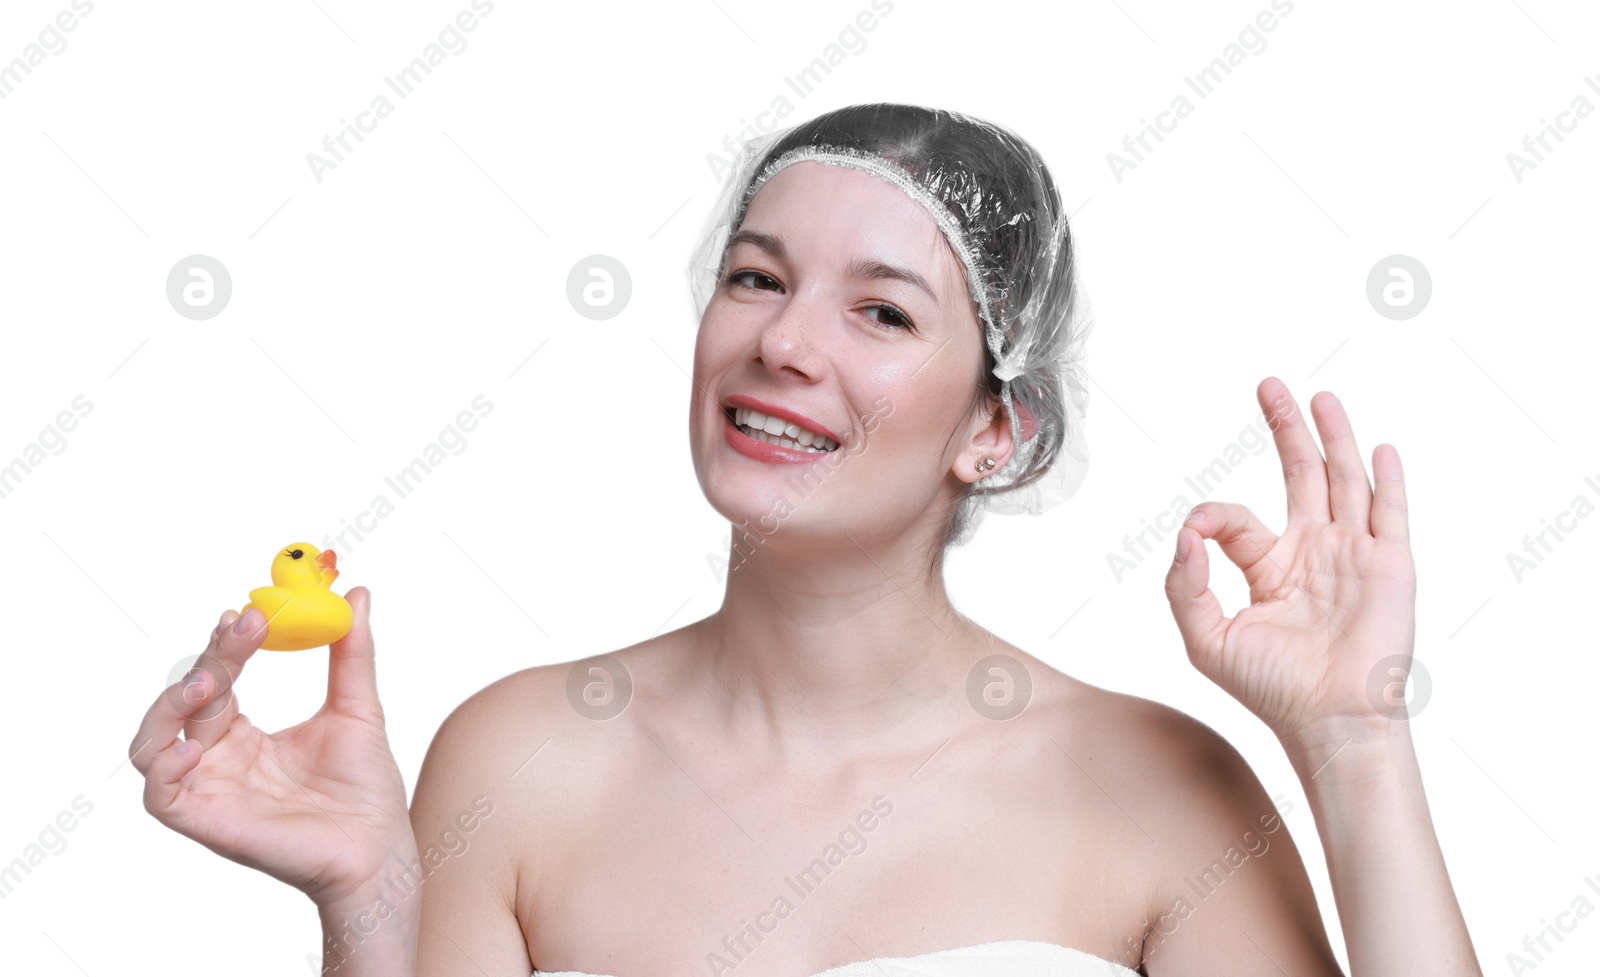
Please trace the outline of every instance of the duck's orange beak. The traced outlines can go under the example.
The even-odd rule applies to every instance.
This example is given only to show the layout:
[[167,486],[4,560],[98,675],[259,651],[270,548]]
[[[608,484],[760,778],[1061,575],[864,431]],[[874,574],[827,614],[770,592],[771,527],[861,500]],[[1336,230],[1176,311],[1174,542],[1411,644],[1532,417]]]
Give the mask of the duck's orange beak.
[[323,586],[330,585],[337,579],[339,572],[336,568],[336,552],[330,549],[321,550],[314,563],[320,568]]

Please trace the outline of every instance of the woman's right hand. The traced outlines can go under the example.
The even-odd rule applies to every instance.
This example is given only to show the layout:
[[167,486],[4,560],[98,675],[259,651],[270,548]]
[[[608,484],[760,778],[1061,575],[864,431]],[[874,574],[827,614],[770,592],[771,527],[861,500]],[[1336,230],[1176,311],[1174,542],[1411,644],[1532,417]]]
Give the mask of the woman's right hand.
[[417,857],[404,782],[388,743],[376,686],[374,645],[368,619],[370,593],[360,586],[346,594],[355,615],[350,633],[331,645],[327,700],[310,719],[271,735],[252,725],[239,709],[236,684],[245,664],[264,639],[266,619],[259,610],[225,611],[188,681],[169,686],[148,710],[129,750],[133,765],[145,776],[144,807],[163,824],[232,860],[264,872],[306,893],[320,907],[330,907],[381,887],[380,876],[395,875]]

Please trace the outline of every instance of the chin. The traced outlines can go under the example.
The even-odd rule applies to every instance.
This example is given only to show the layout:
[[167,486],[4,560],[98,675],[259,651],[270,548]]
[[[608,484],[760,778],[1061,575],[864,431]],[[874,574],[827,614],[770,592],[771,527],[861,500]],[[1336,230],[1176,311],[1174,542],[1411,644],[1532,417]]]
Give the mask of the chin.
[[789,482],[794,473],[786,473],[780,470],[732,472],[725,468],[701,477],[701,488],[712,508],[736,526],[744,526],[769,535],[780,526],[793,522],[807,506],[801,494],[799,481]]

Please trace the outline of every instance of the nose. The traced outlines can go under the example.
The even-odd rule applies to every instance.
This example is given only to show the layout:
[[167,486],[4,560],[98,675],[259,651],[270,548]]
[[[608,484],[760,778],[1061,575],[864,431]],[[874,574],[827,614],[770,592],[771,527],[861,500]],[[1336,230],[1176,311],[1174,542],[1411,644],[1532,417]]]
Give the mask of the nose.
[[822,363],[821,337],[827,313],[819,289],[814,287],[806,292],[792,294],[768,325],[763,329],[758,342],[758,351],[761,361],[774,373],[792,372],[813,380],[820,376]]

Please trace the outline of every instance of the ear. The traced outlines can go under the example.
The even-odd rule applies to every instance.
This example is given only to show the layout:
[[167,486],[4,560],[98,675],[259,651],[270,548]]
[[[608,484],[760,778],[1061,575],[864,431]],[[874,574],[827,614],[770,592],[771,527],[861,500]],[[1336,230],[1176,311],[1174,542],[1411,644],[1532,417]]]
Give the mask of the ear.
[[[1011,457],[1015,447],[1012,435],[1010,419],[1001,404],[987,424],[976,430],[971,440],[953,463],[952,470],[956,477],[966,482],[975,482],[1005,466]],[[1029,436],[1032,429],[1036,429],[1037,424],[1025,408],[1021,408],[1018,417],[1019,423],[1025,436]],[[985,458],[994,458],[995,467],[987,471],[979,471],[975,466]]]

